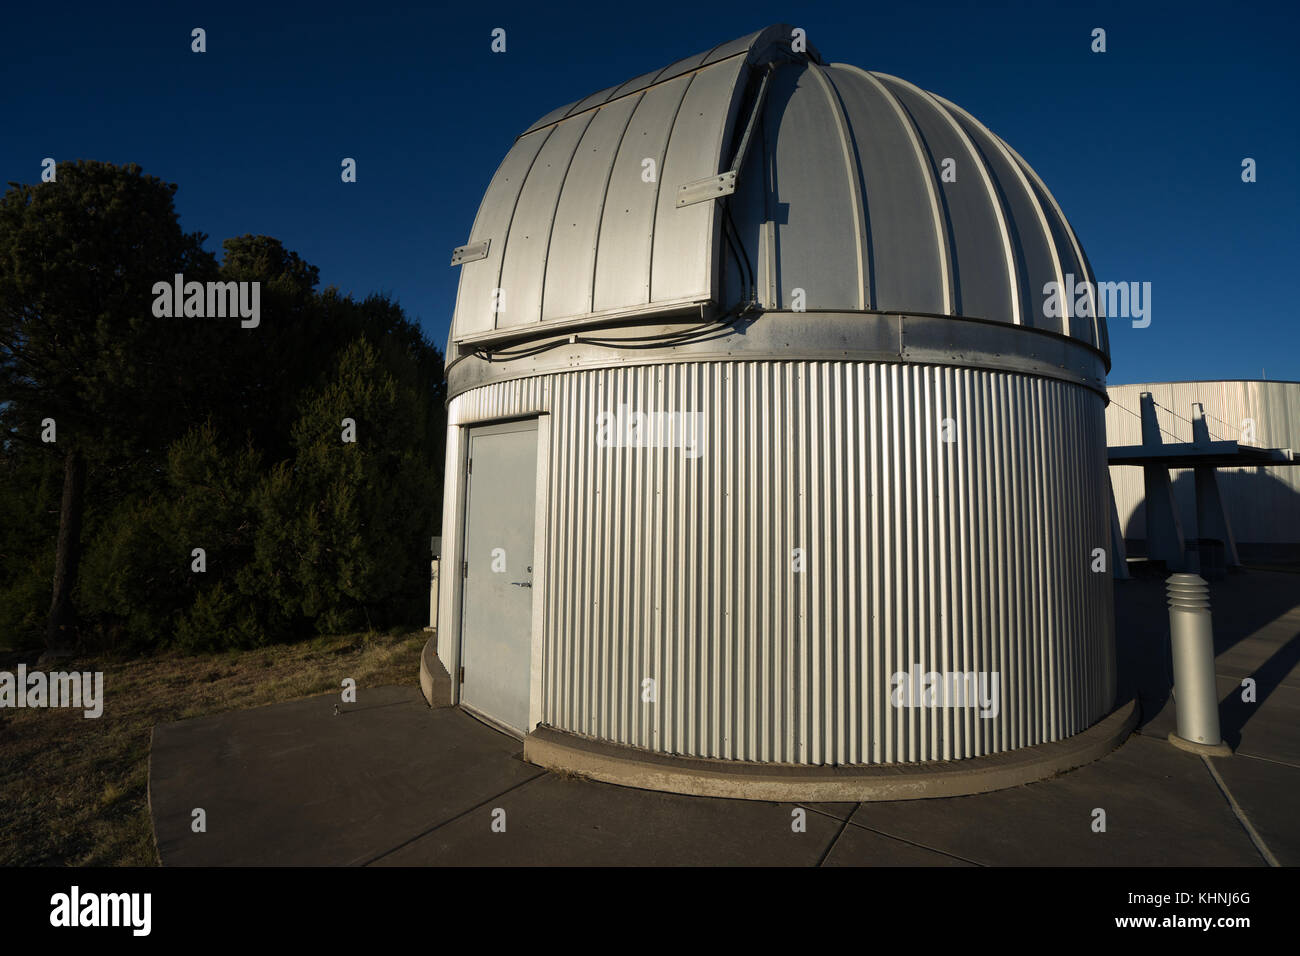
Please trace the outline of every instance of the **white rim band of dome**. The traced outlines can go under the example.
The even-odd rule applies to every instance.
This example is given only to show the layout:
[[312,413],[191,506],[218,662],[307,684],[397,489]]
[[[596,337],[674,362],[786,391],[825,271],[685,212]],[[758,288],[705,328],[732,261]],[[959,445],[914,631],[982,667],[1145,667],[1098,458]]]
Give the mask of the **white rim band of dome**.
[[[670,323],[613,331],[604,329],[557,333],[540,340],[530,340],[481,356],[467,355],[447,363],[448,397],[491,383],[583,368],[708,361],[878,361],[975,367],[1055,378],[1084,386],[1105,397],[1105,365],[1099,352],[1085,344],[1051,333],[1002,323],[937,316],[827,312],[767,311],[709,335],[658,346],[649,337],[699,328],[699,322]],[[631,348],[612,344],[619,336],[627,336]]]

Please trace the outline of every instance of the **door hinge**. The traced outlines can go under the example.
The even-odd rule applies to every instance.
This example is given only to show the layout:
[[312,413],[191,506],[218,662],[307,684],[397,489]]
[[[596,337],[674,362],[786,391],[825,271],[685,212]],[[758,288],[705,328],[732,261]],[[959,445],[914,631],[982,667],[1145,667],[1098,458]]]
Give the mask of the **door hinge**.
[[468,562],[463,560],[462,565],[462,577],[467,577],[468,571]]
[[458,683],[464,684],[464,680],[465,670],[463,666],[458,668]]
[[472,459],[467,460],[467,473],[472,475]]

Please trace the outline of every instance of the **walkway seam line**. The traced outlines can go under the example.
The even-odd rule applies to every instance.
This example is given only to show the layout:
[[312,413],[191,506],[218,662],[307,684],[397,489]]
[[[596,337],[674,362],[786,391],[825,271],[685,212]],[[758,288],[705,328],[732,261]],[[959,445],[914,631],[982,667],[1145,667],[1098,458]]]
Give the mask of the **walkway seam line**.
[[457,821],[499,798],[541,777],[546,775],[546,771],[541,771],[498,793],[491,795],[475,805],[458,814],[436,824],[370,859],[350,865],[368,866],[388,856],[445,826]]
[[1294,769],[1300,769],[1300,764],[1290,762],[1257,754],[1246,753],[1239,750],[1234,753],[1234,756],[1239,756],[1247,759],[1265,762]]
[[985,867],[989,865],[973,860],[930,846],[912,841],[873,827],[850,820],[849,825],[910,846],[941,855],[978,867]]
[[[840,838],[848,827],[850,819],[846,818],[842,822],[840,828],[820,856],[816,865],[819,869],[822,867]],[[860,802],[852,812],[856,813],[861,806]]]
[[[942,855],[955,860],[979,867],[983,867],[988,865],[938,848],[915,842],[876,828],[854,821],[852,816],[858,811],[854,810],[846,820],[851,826],[909,846]],[[796,804],[809,811],[833,820],[840,820],[835,815],[807,804]]]
[[1281,867],[1280,863],[1250,822],[1245,813],[1233,796],[1211,761],[1206,755],[1202,754],[1201,758],[1210,772],[1216,783],[1228,802],[1233,812],[1247,833],[1252,842],[1270,867]]

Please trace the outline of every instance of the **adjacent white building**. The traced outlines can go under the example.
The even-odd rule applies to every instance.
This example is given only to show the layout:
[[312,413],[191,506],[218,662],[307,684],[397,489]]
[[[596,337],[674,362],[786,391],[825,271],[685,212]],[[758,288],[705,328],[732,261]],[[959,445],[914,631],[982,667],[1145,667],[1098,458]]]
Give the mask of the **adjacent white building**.
[[[1151,395],[1163,444],[1192,443],[1194,405],[1201,405],[1210,439],[1257,447],[1300,450],[1300,382],[1253,380],[1216,380],[1117,385],[1107,388],[1111,401],[1106,412],[1106,428],[1110,445],[1139,445],[1142,440],[1140,413],[1143,392]],[[1247,467],[1219,467],[1216,472],[1219,494],[1238,554],[1243,562],[1300,562],[1300,467],[1256,465]],[[1142,468],[1112,465],[1111,475],[1120,527],[1130,554],[1147,555],[1146,503]],[[1169,469],[1175,509],[1185,538],[1198,537],[1196,495],[1193,468]]]

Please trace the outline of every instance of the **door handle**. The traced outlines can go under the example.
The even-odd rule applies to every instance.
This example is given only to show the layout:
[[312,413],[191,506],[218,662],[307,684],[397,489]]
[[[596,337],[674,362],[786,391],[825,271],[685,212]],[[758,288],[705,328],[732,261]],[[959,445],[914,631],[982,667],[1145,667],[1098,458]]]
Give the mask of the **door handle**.
[[510,582],[514,586],[528,588],[532,587],[532,582]]

